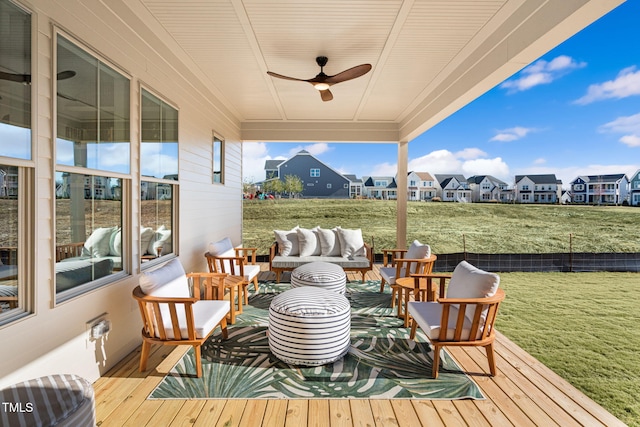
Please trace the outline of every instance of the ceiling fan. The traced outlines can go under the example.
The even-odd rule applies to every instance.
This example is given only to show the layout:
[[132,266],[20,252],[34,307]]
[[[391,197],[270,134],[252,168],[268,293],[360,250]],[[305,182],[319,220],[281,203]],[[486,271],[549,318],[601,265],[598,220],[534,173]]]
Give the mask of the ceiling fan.
[[268,71],[267,74],[273,77],[289,80],[307,82],[313,85],[320,93],[322,100],[326,102],[332,100],[333,96],[329,89],[332,85],[360,77],[370,71],[372,67],[371,64],[362,64],[351,68],[332,76],[327,75],[323,72],[323,68],[327,63],[329,59],[325,56],[316,56],[316,62],[321,69],[319,74],[310,79],[302,79],[290,77]]
[[[31,83],[31,74],[21,74],[11,73],[0,71],[0,80],[4,80],[27,84]],[[77,73],[74,71],[68,70],[57,73],[57,80],[63,80],[74,77]]]

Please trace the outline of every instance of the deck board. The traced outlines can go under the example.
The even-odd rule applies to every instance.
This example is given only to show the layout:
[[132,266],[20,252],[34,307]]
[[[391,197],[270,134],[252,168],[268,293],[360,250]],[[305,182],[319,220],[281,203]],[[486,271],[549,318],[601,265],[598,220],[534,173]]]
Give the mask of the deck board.
[[[520,427],[541,425],[624,426],[622,422],[501,334],[498,333],[495,347],[498,374],[494,377],[489,376],[486,355],[481,348],[452,348],[447,350],[465,372],[473,378],[486,396],[486,400],[447,400],[397,399],[393,400],[375,399],[288,400],[198,399],[146,400],[165,375],[189,348],[153,346],[149,359],[147,372],[140,373],[138,369],[140,347],[128,355],[94,384],[96,396],[96,421],[102,426],[155,426],[160,425],[183,426],[261,426],[277,427],[322,426],[330,427],[355,426],[464,426],[511,425]],[[379,265],[366,275],[368,280],[379,280]],[[359,280],[359,274],[352,274],[348,279]],[[261,277],[263,281],[271,273],[263,272]]]

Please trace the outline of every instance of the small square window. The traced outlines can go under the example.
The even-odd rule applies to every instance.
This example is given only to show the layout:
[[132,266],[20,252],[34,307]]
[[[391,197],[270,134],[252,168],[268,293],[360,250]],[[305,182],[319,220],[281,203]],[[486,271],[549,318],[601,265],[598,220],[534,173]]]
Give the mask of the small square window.
[[311,168],[310,171],[310,177],[320,177],[320,169],[318,168]]

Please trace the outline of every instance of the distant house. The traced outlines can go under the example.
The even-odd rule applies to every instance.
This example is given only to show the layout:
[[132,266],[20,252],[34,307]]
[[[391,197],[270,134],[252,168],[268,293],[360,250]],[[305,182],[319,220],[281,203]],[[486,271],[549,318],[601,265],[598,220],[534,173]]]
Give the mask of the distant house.
[[362,179],[356,177],[356,175],[350,174],[345,174],[344,176],[349,182],[349,198],[360,198],[366,195],[366,191],[364,187],[364,183]]
[[414,171],[408,173],[407,181],[408,189],[407,198],[414,201],[419,200],[427,201],[436,196],[438,187],[435,178],[430,174],[426,172],[412,172]]
[[540,175],[516,175],[514,188],[515,192],[515,201],[521,203],[558,203],[560,199],[562,187],[562,181],[558,180],[554,174],[544,174]]
[[635,172],[632,176],[630,180],[630,190],[629,203],[633,206],[640,206],[640,169]]
[[476,175],[467,179],[471,195],[470,201],[475,202],[485,202],[493,200],[503,202],[508,202],[512,193],[509,189],[508,184],[501,180],[490,175]]
[[628,202],[629,192],[629,180],[625,174],[609,174],[605,175],[599,175],[579,176],[571,182],[571,190],[573,194],[573,203],[594,204],[622,204],[626,199]]
[[366,196],[370,198],[387,200],[392,199],[397,199],[397,184],[394,177],[382,176],[365,176],[363,179]]
[[278,169],[279,165],[283,163],[286,160],[266,160],[264,170],[265,168],[265,180],[269,180],[274,178],[278,178]]
[[454,175],[436,174],[435,177],[439,187],[436,194],[444,201],[469,202],[471,198],[471,192],[466,178],[462,175],[458,174]]
[[302,197],[313,198],[349,198],[349,194],[350,182],[347,178],[318,159],[305,150],[302,150],[288,160],[280,161],[267,160],[265,163],[265,170],[267,174],[267,179],[272,178],[277,178],[284,182],[286,176],[291,175],[299,177],[303,184]]

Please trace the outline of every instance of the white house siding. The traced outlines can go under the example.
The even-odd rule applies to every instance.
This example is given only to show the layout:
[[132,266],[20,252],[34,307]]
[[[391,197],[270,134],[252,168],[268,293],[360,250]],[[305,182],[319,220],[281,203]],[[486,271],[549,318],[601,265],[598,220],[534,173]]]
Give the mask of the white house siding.
[[[138,265],[139,205],[136,195],[139,191],[138,106],[139,84],[153,91],[179,109],[180,173],[179,201],[178,254],[187,271],[205,270],[206,266],[203,254],[209,241],[229,236],[235,244],[241,243],[242,214],[241,209],[241,145],[239,141],[239,125],[222,104],[215,105],[214,96],[195,83],[189,67],[176,60],[179,50],[172,51],[159,45],[150,46],[135,35],[132,29],[145,26],[126,25],[99,1],[32,0],[27,5],[31,4],[35,29],[33,50],[37,56],[33,62],[35,113],[34,128],[36,180],[35,185],[35,257],[37,261],[33,270],[35,287],[35,314],[16,322],[0,327],[0,342],[11,344],[0,347],[0,388],[21,380],[54,373],[74,373],[93,381],[139,345],[141,324],[138,309],[131,296],[131,291],[137,284],[139,269]],[[131,78],[132,187],[134,195],[128,221],[133,224],[132,259],[131,276],[56,306],[53,279],[54,241],[53,182],[53,145],[52,131],[55,118],[51,97],[53,23],[104,61],[128,73]],[[225,164],[225,185],[212,185],[212,130],[226,139]],[[87,342],[86,322],[106,312],[113,325],[107,340]],[[110,5],[133,20],[140,19],[125,9],[124,2],[114,2]]]

